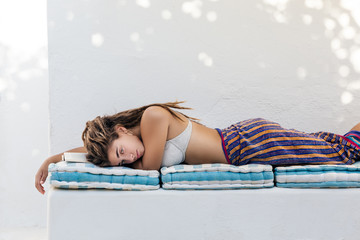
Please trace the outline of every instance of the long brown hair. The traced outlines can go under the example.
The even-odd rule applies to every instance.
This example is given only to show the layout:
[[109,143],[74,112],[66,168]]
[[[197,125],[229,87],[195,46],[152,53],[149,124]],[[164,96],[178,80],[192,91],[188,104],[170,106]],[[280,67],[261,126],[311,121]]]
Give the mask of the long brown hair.
[[[128,110],[112,115],[98,116],[93,120],[87,122],[84,130],[82,134],[82,138],[84,145],[88,152],[87,156],[87,160],[99,166],[110,166],[107,154],[108,148],[113,141],[119,137],[115,130],[115,126],[119,125],[129,129],[139,126],[143,114],[146,109],[152,106],[158,106],[162,107],[170,112],[172,116],[178,119],[182,120],[178,115],[173,109],[185,109],[187,110],[192,108],[185,107],[179,106],[185,101],[178,101],[174,102],[162,103],[157,103],[148,105],[133,109]],[[184,114],[180,113],[186,117],[193,120],[197,120],[197,119],[189,117]]]

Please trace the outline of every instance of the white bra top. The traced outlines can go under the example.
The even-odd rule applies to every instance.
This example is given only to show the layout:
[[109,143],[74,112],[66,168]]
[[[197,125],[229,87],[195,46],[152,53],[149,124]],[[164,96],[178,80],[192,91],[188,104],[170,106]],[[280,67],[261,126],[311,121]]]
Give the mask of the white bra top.
[[185,161],[185,153],[191,136],[192,130],[192,124],[190,119],[187,127],[184,131],[174,138],[167,141],[166,142],[164,151],[163,156],[162,163],[161,167],[167,167],[179,164]]

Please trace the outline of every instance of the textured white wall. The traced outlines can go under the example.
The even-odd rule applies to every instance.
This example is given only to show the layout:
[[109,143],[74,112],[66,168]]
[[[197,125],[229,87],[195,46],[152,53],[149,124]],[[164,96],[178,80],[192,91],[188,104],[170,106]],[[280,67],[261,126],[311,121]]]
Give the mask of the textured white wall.
[[12,239],[11,229],[22,227],[33,227],[37,226],[44,227],[46,223],[46,198],[37,192],[34,186],[34,176],[41,163],[48,155],[49,124],[48,95],[47,44],[46,11],[46,0],[37,1],[17,0],[10,1],[0,0],[0,239]]
[[66,0],[60,1],[48,0],[49,59],[50,87],[51,152],[56,153],[82,144],[80,136],[86,121],[98,115],[112,114],[118,111],[150,103],[185,99],[195,110],[187,113],[201,119],[204,124],[213,127],[224,127],[233,122],[253,117],[262,117],[277,121],[285,126],[311,132],[321,130],[343,133],[360,120],[360,18],[358,1],[307,0],[303,1],[271,0],[259,0],[249,1],[241,0],[215,1],[195,0],[191,1],[111,0],[107,1]]

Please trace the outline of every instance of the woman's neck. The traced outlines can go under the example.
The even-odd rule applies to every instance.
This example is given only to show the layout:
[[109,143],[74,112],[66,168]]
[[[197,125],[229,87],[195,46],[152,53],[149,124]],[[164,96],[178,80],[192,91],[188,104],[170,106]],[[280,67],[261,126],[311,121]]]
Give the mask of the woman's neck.
[[141,139],[141,135],[140,126],[137,126],[130,129],[130,131],[135,135]]

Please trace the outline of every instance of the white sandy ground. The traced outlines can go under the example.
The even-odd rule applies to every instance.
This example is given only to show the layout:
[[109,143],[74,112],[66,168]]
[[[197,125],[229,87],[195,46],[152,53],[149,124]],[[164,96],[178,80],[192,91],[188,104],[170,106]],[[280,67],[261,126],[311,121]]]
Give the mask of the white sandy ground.
[[46,240],[47,238],[47,229],[45,228],[1,228],[0,231],[0,240]]

